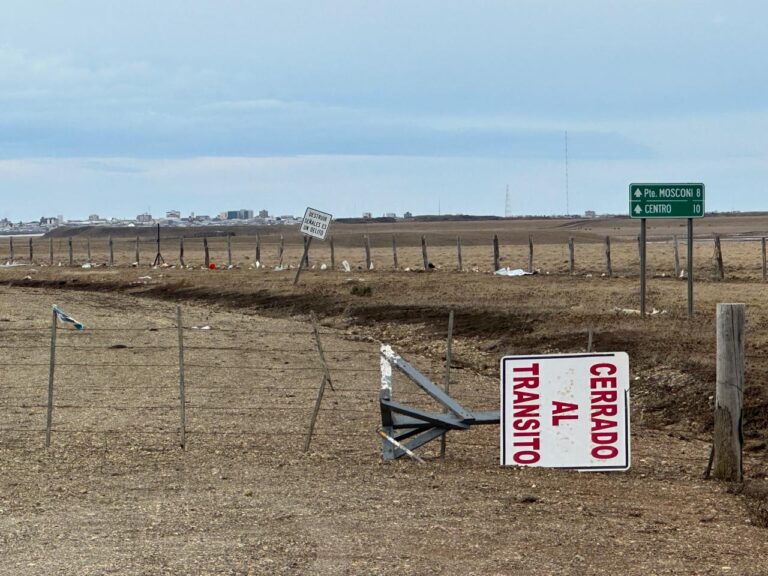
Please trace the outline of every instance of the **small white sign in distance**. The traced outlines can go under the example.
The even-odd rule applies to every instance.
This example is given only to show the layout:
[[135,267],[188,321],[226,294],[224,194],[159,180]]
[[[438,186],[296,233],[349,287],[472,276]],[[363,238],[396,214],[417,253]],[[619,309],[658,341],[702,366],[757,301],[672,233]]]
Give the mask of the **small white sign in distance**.
[[324,240],[330,226],[332,215],[309,207],[306,209],[301,228],[301,233],[305,235]]
[[508,356],[501,359],[501,449],[500,453],[501,465],[532,466],[597,471],[622,471],[630,468],[629,358],[625,352],[608,353]]

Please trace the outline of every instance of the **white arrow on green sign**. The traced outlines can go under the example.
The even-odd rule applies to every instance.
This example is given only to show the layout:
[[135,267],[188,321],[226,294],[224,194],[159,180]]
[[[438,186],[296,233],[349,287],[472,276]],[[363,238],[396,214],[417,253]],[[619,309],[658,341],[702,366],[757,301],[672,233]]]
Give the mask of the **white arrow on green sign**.
[[629,185],[629,215],[633,218],[700,218],[704,216],[705,186],[701,183],[634,183]]

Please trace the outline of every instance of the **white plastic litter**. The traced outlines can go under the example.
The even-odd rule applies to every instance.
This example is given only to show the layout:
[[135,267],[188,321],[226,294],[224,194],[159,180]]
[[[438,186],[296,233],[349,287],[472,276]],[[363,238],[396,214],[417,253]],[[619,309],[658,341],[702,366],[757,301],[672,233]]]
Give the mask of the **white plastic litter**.
[[203,325],[205,326],[192,326],[192,329],[201,330],[211,330],[211,326],[207,325]]
[[351,272],[351,268],[349,262],[345,260],[342,261],[342,265],[343,267],[345,272]]
[[494,275],[503,276],[515,277],[518,276],[530,275],[533,273],[520,269],[502,268],[495,271]]
[[84,269],[88,269],[92,268],[92,264],[88,263],[86,263],[81,266]]
[[322,263],[320,269],[322,271],[328,270],[327,269],[327,265],[324,263]]

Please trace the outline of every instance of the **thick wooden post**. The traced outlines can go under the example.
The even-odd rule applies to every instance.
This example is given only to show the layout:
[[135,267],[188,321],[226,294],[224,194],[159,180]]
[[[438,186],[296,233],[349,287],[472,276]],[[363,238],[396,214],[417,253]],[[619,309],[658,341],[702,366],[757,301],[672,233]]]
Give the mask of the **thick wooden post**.
[[370,271],[372,267],[371,253],[369,236],[367,234],[363,236],[365,253],[366,271]]
[[500,269],[500,262],[499,245],[498,236],[494,234],[493,241],[493,246],[494,268],[494,272]]
[[534,251],[533,241],[531,235],[529,235],[528,242],[528,249],[529,247],[528,256],[528,272],[533,273],[534,271],[533,265]]
[[461,237],[457,235],[457,260],[458,270],[459,272],[463,271],[462,247]]
[[134,261],[137,266],[140,264],[140,239],[138,235],[137,234],[135,241],[135,256]]
[[421,241],[423,261],[424,270],[429,272],[429,262],[427,250],[427,246],[425,236],[421,236]]
[[92,260],[91,253],[91,239],[89,235],[87,238],[87,262],[90,264]]
[[575,265],[574,242],[573,237],[570,237],[568,241],[569,259],[569,273],[574,275]]
[[179,250],[179,260],[181,268],[186,266],[184,256],[184,237],[182,236],[180,237]]
[[14,263],[14,258],[15,256],[14,251],[13,236],[9,236],[9,259],[10,263]]
[[70,267],[74,265],[73,254],[73,241],[71,237],[69,237],[68,240],[68,253],[69,265]]
[[718,280],[723,280],[724,278],[723,259],[722,255],[721,246],[720,235],[716,234],[714,239],[715,253],[716,272],[716,276]]
[[745,304],[717,304],[717,355],[713,453],[713,476],[717,479],[740,482],[743,476],[742,461],[742,416],[745,360],[744,349]]
[[33,261],[33,239],[31,236],[29,239],[29,262],[32,263]]
[[256,236],[257,236],[256,242],[255,257],[255,262],[259,263],[260,266],[261,262],[261,247],[260,236],[258,232],[257,232]]
[[54,266],[54,256],[53,237],[49,238],[49,260],[50,266]]
[[395,235],[393,235],[392,238],[392,243],[393,263],[393,267],[396,271],[399,267],[398,263],[397,248],[397,244]]
[[228,267],[233,265],[232,264],[232,250],[231,237],[231,233],[228,233],[227,236],[227,263]]
[[204,254],[204,262],[205,268],[209,268],[210,262],[210,256],[207,236],[204,236],[203,240]]
[[762,262],[762,277],[763,281],[766,281],[768,274],[766,255],[766,238],[762,236],[761,240]]
[[675,277],[679,279],[681,275],[678,240],[676,235],[674,235],[673,238],[674,262],[674,269]]
[[336,269],[335,262],[335,256],[334,237],[330,235],[329,244],[330,242],[331,264],[331,269],[334,270]]
[[114,254],[113,239],[111,235],[108,238],[109,260],[109,267],[114,266]]
[[606,274],[608,277],[612,277],[612,269],[611,250],[611,246],[610,237],[606,235],[605,240],[605,254]]
[[277,257],[278,255],[278,268],[282,268],[283,263],[284,247],[284,238],[282,234],[281,234],[279,238],[278,252]]

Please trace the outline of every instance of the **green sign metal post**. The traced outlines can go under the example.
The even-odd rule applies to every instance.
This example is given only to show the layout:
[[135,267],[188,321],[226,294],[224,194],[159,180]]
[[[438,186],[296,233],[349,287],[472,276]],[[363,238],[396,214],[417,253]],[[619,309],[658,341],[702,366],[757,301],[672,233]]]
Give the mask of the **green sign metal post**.
[[646,219],[686,218],[688,237],[687,279],[688,283],[688,316],[693,317],[693,218],[700,218],[704,216],[705,186],[701,183],[634,183],[629,185],[629,217],[641,220],[641,230],[640,265],[641,269],[640,294],[640,302],[641,316],[645,317],[646,275]]
[[631,218],[700,218],[704,216],[705,187],[702,183],[662,184],[640,184],[630,184],[629,191],[629,213]]

